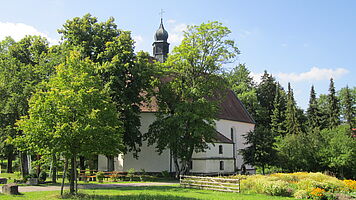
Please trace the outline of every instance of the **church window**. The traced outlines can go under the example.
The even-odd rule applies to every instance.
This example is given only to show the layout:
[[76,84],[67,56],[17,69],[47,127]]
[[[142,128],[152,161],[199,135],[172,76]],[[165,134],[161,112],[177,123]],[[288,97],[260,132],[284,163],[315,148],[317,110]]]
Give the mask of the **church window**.
[[234,130],[235,129],[231,128],[231,140],[234,141]]
[[219,145],[219,154],[223,154],[223,146],[221,145]]
[[224,161],[220,161],[220,170],[224,170]]

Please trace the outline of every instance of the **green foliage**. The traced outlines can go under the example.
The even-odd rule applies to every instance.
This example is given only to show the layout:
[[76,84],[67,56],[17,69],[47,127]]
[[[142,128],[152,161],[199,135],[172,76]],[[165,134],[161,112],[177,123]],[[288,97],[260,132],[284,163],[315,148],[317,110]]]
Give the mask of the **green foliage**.
[[297,116],[297,112],[296,101],[295,103],[293,92],[291,88],[290,83],[288,83],[287,103],[286,108],[286,118],[285,122],[286,126],[286,133],[289,134],[296,134],[301,133],[301,130],[300,123]]
[[105,173],[101,171],[98,171],[96,174],[96,179],[97,177],[98,181],[102,181],[105,177]]
[[38,177],[40,182],[45,182],[48,176],[48,175],[45,170],[42,170],[39,175]]
[[133,151],[136,157],[141,145],[142,135],[139,130],[140,124],[139,111],[139,105],[144,101],[144,97],[141,92],[150,90],[150,86],[151,78],[154,74],[154,68],[152,63],[150,63],[150,57],[148,53],[139,52],[135,55],[134,48],[134,43],[129,31],[125,31],[118,29],[113,18],[109,18],[106,22],[98,22],[97,18],[87,14],[82,17],[77,17],[67,21],[59,31],[64,41],[64,46],[70,49],[75,49],[81,52],[81,56],[90,58],[91,61],[100,65],[96,72],[100,75],[114,103],[116,108],[121,114],[117,118],[123,122],[124,134],[123,132],[124,151]]
[[273,134],[267,129],[263,127],[259,126],[257,126],[254,131],[249,132],[249,133],[244,136],[246,143],[244,144],[250,145],[244,149],[240,150],[240,154],[242,154],[245,163],[260,167],[262,168],[263,175],[265,172],[265,168],[267,165],[271,165],[275,164],[273,159],[271,158],[275,158],[276,152],[276,150],[272,147],[274,146],[275,138]]
[[340,112],[339,101],[336,95],[333,79],[331,77],[330,82],[328,98],[328,109],[327,111],[328,115],[328,119],[329,125],[328,123],[328,128],[334,128],[340,124],[339,113]]
[[225,76],[227,80],[232,91],[236,94],[250,114],[253,116],[257,115],[256,114],[256,110],[258,109],[258,104],[256,90],[256,85],[253,80],[250,74],[250,72],[245,65],[246,64],[239,64],[239,65],[232,69],[229,73],[225,74]]
[[354,128],[356,124],[356,87],[350,88],[347,86],[344,88],[340,89],[340,90],[338,93],[338,98],[340,99],[340,103],[341,113],[343,119],[350,127]]
[[127,172],[127,178],[128,176],[131,182],[133,177],[134,177],[135,173],[136,172],[134,168],[130,168]]
[[230,32],[228,28],[217,22],[211,22],[195,26],[190,26],[184,34],[184,38],[181,44],[175,48],[162,68],[163,74],[157,85],[159,91],[156,95],[158,103],[159,111],[157,114],[157,119],[150,127],[147,135],[149,144],[151,145],[155,144],[160,154],[165,149],[169,148],[173,156],[177,173],[186,173],[189,169],[189,165],[193,152],[199,152],[203,151],[208,147],[207,143],[213,142],[213,137],[215,134],[215,122],[219,109],[219,103],[225,94],[227,84],[223,78],[219,74],[222,70],[222,65],[232,60],[239,52],[233,41],[227,39]]
[[309,129],[320,128],[321,126],[320,117],[320,113],[316,97],[316,92],[315,94],[314,86],[312,86],[311,89],[310,93],[309,106],[307,110],[308,124]]
[[278,84],[276,88],[276,93],[274,101],[274,108],[273,113],[271,117],[271,130],[274,136],[280,136],[284,135],[286,131],[285,122],[286,102],[285,92],[284,91],[282,87]]

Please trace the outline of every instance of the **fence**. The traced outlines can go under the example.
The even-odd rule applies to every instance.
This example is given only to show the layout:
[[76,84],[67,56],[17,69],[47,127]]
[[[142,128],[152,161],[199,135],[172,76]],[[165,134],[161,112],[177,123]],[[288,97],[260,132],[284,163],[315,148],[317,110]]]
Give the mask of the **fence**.
[[181,175],[180,178],[180,185],[183,187],[195,188],[202,189],[219,191],[232,192],[240,192],[240,179],[222,178],[210,177],[190,176]]

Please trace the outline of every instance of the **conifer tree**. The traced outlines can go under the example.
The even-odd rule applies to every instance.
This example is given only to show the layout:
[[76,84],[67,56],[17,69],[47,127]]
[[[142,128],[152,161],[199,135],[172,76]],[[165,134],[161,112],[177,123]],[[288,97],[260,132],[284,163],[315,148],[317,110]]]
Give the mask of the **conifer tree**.
[[312,85],[310,93],[309,106],[307,110],[308,123],[308,127],[309,129],[320,128],[320,112],[318,106],[317,100],[316,98],[316,94],[314,88],[314,86]]
[[343,103],[345,108],[344,111],[344,117],[346,121],[347,124],[352,128],[354,127],[354,123],[353,122],[355,119],[355,110],[354,106],[355,104],[350,93],[350,90],[348,86],[346,86],[345,91],[345,96],[343,100],[344,101]]
[[330,80],[329,92],[328,99],[328,114],[329,119],[328,128],[334,128],[340,124],[339,113],[340,109],[338,103],[338,98],[337,100],[334,84],[332,77]]
[[284,94],[284,90],[281,87],[279,83],[277,83],[275,99],[274,100],[274,108],[273,113],[271,117],[271,129],[272,133],[276,136],[284,135],[286,130],[285,129],[285,116],[286,102],[283,92]]
[[257,113],[255,119],[257,123],[258,124],[267,128],[271,128],[271,117],[273,113],[274,107],[274,102],[276,90],[276,83],[274,78],[269,74],[265,71],[261,79],[262,79],[261,83],[258,85],[257,90],[257,99],[261,108],[260,108],[256,111]]
[[297,118],[297,114],[296,101],[295,103],[293,92],[291,88],[290,83],[288,83],[287,106],[286,104],[286,133],[289,134],[296,134],[301,132],[300,126],[299,122]]

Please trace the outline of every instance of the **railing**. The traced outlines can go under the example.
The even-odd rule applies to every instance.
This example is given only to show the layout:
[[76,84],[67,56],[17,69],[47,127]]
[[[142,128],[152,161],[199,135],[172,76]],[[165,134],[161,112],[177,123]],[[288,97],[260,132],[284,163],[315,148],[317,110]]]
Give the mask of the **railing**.
[[193,188],[211,190],[219,191],[232,192],[240,192],[240,179],[222,178],[210,177],[190,176],[181,175],[180,178],[180,185],[183,187]]

